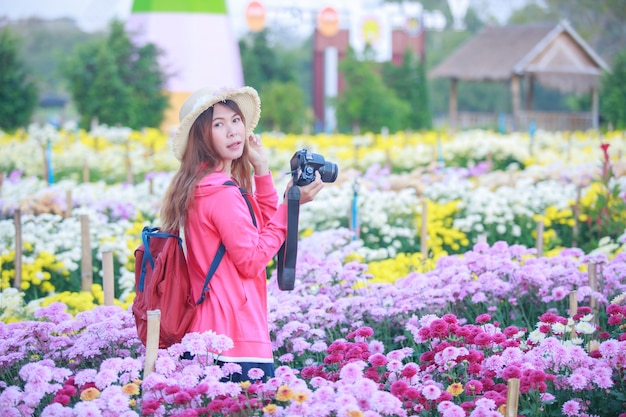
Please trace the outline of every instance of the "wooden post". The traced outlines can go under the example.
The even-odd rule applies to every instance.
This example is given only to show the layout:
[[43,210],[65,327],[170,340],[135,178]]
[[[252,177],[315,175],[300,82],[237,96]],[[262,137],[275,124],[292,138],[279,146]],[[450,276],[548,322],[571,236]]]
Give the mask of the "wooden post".
[[543,221],[539,221],[537,224],[537,238],[536,242],[537,256],[539,257],[543,256],[543,239],[544,225]]
[[[569,299],[569,317],[572,318],[577,314],[578,307],[577,294],[577,290],[576,292],[575,290],[570,292]],[[577,337],[576,331],[574,327],[573,329],[572,327],[571,334],[572,339]]]
[[114,265],[112,253],[111,251],[103,251],[102,255],[103,279],[104,305],[108,306],[112,306],[114,303]]
[[73,206],[72,193],[71,189],[67,189],[69,190],[66,190],[66,203],[65,218],[69,218],[71,215]]
[[46,146],[45,144],[42,145],[43,159],[43,171],[42,176],[43,180],[45,180],[47,184],[50,184],[49,171]]
[[[597,275],[598,265],[594,262],[590,262],[588,265],[588,280],[589,286],[593,292],[597,291],[598,285],[598,273]],[[599,324],[598,315],[598,302],[597,298],[593,295],[591,295],[589,305],[592,311],[593,317],[594,315],[593,321],[596,325]]]
[[81,222],[81,232],[82,252],[81,275],[81,287],[82,291],[91,291],[93,280],[92,256],[90,240],[89,221],[89,216],[84,214],[80,216]]
[[574,220],[574,224],[572,232],[573,239],[572,244],[573,248],[577,246],[578,235],[579,231],[579,221],[580,209],[581,193],[582,187],[579,183],[577,186],[577,196],[575,205],[573,211]]
[[20,209],[16,209],[14,213],[15,234],[15,275],[13,287],[21,291],[22,269],[22,257],[23,251],[22,234],[22,230],[21,213]]
[[512,106],[513,120],[514,126],[513,130],[518,131],[520,130],[520,123],[521,119],[520,115],[521,111],[520,100],[520,75],[514,74],[511,79],[511,85],[510,83]]
[[517,417],[518,415],[519,396],[520,380],[519,378],[510,378],[507,382],[507,399],[505,413],[505,417]]
[[126,162],[127,182],[129,184],[134,184],[134,181],[132,169],[132,164],[130,156],[130,141],[128,138],[126,141],[125,148],[126,154],[125,158]]
[[155,363],[158,355],[158,351],[160,332],[160,320],[161,314],[160,310],[149,310],[147,313],[148,328],[147,326],[146,352],[144,370],[144,378],[155,370]]
[[428,206],[426,198],[422,198],[422,210],[421,229],[420,240],[421,252],[424,262],[428,257],[429,252],[428,247],[428,230],[427,228]]
[[449,112],[449,127],[452,132],[456,131],[458,124],[458,108],[457,85],[458,81],[455,77],[450,80]]
[[83,182],[85,183],[89,183],[90,181],[90,176],[88,163],[86,157],[83,162]]

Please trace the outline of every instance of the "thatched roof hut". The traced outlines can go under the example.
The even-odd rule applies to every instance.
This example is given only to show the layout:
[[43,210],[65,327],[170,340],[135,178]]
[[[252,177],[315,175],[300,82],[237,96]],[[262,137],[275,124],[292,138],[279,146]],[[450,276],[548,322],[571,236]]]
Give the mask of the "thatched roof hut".
[[[592,111],[587,116],[588,127],[598,128],[598,92],[600,75],[609,68],[603,61],[572,28],[567,22],[563,21],[555,25],[531,25],[489,26],[480,31],[477,35],[462,45],[448,57],[428,73],[430,78],[450,78],[451,84],[449,109],[450,125],[457,127],[458,118],[456,89],[458,81],[482,81],[505,82],[510,83],[514,127],[518,129],[525,128],[532,119],[537,123],[537,127],[550,127],[540,125],[547,123],[549,118],[542,117],[541,113],[532,111],[532,98],[533,82],[539,82],[544,86],[565,92],[579,93],[592,92]],[[520,80],[523,76],[527,90],[525,111],[521,110],[520,95]]]

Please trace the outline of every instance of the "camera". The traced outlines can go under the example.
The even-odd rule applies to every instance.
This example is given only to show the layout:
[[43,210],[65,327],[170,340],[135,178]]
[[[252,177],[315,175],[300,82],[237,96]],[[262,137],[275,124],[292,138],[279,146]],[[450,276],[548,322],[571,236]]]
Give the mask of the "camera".
[[291,159],[290,163],[294,184],[300,186],[311,184],[315,179],[315,171],[319,171],[322,182],[331,183],[336,180],[338,173],[338,166],[332,162],[326,161],[322,155],[317,154],[310,152],[305,148],[296,152]]

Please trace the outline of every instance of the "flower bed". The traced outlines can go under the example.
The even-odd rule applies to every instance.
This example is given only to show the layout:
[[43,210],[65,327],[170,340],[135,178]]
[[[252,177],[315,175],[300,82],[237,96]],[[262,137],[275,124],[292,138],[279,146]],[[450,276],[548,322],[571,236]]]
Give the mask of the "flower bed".
[[[263,137],[270,150],[279,189],[289,179],[282,174],[293,151],[304,146],[339,164],[341,176],[301,210],[298,279],[294,291],[284,292],[269,284],[270,321],[278,374],[267,383],[238,384],[218,382],[230,369],[213,366],[206,351],[232,342],[214,334],[188,335],[182,344],[159,352],[155,372],[143,376],[145,349],[137,338],[129,307],[133,297],[133,255],[143,225],[157,223],[159,200],[175,165],[159,133],[102,129],[90,134],[32,130],[27,134],[0,138],[9,158],[0,163],[4,174],[0,204],[0,336],[0,409],[11,415],[133,415],[485,416],[503,415],[508,379],[520,379],[519,415],[616,416],[624,413],[626,338],[622,326],[626,308],[622,306],[626,287],[626,168],[620,156],[626,146],[622,133],[600,138],[578,132],[569,136],[540,134],[531,141],[523,135],[497,135],[487,132],[468,132],[451,137],[430,133],[391,136]],[[89,218],[94,282],[91,292],[81,291],[81,217]],[[102,306],[101,267],[103,250],[114,252],[116,306]],[[11,288],[15,272],[15,211],[21,212],[23,255],[21,292]],[[41,180],[44,159],[20,156],[44,154],[42,144],[51,140],[55,182]],[[352,231],[352,213],[355,196],[359,228]],[[424,218],[428,235],[426,252],[420,233]],[[537,245],[537,225],[544,226],[541,245]],[[197,355],[190,361],[179,359],[186,350]],[[598,272],[597,284],[589,279],[591,270]]]

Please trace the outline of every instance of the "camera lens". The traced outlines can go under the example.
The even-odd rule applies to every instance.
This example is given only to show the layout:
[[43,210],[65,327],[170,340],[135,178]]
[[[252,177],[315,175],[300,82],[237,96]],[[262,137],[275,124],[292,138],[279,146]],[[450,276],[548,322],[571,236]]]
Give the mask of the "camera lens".
[[338,172],[338,166],[331,162],[326,161],[323,167],[319,169],[321,180],[326,183],[330,183],[334,182],[337,178]]

